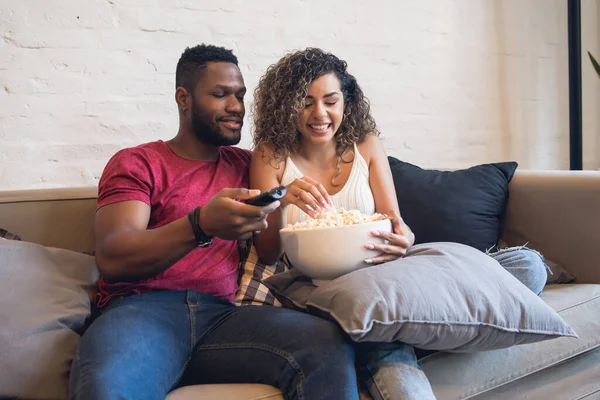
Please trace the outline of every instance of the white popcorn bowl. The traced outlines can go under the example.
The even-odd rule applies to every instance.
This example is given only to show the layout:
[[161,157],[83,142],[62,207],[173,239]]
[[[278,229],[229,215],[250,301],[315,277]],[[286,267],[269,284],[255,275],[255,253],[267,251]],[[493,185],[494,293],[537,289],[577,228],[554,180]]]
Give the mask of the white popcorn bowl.
[[363,246],[370,243],[377,244],[385,243],[383,239],[369,234],[373,231],[392,232],[392,227],[390,219],[385,219],[366,223],[336,227],[317,228],[302,230],[294,230],[289,227],[280,230],[281,241],[284,251],[294,267],[311,279],[316,286],[350,272],[370,266],[363,260],[375,257],[382,253],[378,251],[367,249]]

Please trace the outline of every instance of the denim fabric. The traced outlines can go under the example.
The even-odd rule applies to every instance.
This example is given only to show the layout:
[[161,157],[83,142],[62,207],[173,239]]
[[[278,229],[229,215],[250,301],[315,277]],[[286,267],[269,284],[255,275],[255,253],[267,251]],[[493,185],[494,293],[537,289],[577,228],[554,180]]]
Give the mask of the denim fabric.
[[[359,376],[365,383],[372,397],[376,400],[402,400],[435,399],[429,382],[418,364],[413,346],[402,343],[356,343],[357,358],[359,366]],[[486,252],[489,256],[493,258],[504,268],[536,294],[540,294],[547,280],[546,265],[541,254],[524,246],[502,249],[494,253]],[[431,355],[432,351],[420,351]]]
[[356,344],[357,363],[359,367],[359,377],[364,384],[374,400],[428,400],[435,399],[431,386],[425,374],[418,365],[413,346],[402,343],[380,343],[362,342]]
[[543,256],[538,251],[522,246],[499,249],[497,252],[487,252],[487,254],[496,260],[499,264],[537,295],[541,293],[547,281],[547,274],[546,270],[550,268],[545,264]]
[[313,316],[282,308],[254,306],[236,307],[232,304],[209,295],[191,291],[166,291],[134,295],[114,300],[97,315],[82,337],[72,367],[70,381],[71,399],[101,399],[164,399],[165,395],[179,386],[207,383],[263,383],[278,387],[287,399],[358,399],[353,347],[341,330],[335,324]]

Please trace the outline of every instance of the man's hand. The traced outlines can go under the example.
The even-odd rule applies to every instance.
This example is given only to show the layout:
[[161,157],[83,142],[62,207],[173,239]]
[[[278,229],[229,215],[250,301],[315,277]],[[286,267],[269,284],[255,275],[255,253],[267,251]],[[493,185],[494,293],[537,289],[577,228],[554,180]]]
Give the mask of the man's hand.
[[392,210],[387,214],[391,217],[392,225],[392,233],[377,231],[370,232],[372,235],[383,239],[387,241],[387,244],[366,244],[364,248],[380,251],[381,255],[372,259],[365,260],[365,263],[370,264],[379,264],[397,259],[405,255],[409,247],[413,245],[415,240],[415,235],[396,211]]
[[224,189],[210,199],[206,205],[201,208],[199,218],[199,224],[202,230],[209,236],[215,236],[227,240],[241,240],[246,239],[252,236],[253,232],[259,232],[265,230],[267,227],[266,217],[280,205],[279,200],[264,207],[251,206],[236,200],[244,200],[249,199],[260,194],[260,190],[238,189]]

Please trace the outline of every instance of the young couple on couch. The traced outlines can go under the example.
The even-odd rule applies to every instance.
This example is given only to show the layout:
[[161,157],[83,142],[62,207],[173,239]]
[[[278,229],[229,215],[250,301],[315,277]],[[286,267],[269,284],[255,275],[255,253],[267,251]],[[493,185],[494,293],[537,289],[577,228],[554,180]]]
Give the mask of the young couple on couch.
[[[95,227],[97,264],[101,273],[91,321],[79,345],[71,371],[71,397],[78,399],[161,399],[178,386],[208,383],[265,383],[279,388],[286,399],[358,399],[360,380],[375,399],[434,399],[430,385],[418,365],[412,346],[401,343],[353,343],[335,323],[301,312],[274,306],[235,306],[232,302],[238,289],[240,255],[236,242],[253,236],[257,253],[265,263],[274,263],[283,256],[278,231],[284,225],[312,216],[333,205],[367,213],[387,213],[393,220],[393,233],[372,232],[388,240],[386,245],[363,244],[382,254],[364,263],[379,264],[401,258],[416,239],[400,215],[391,172],[368,101],[344,62],[334,55],[315,48],[290,53],[268,68],[255,91],[254,152],[232,147],[239,143],[245,110],[244,99],[247,90],[234,53],[208,44],[186,49],[177,64],[175,99],[179,112],[179,130],[172,140],[147,143],[117,152],[108,163],[100,179]],[[547,279],[544,263],[537,253],[524,249],[490,255],[536,294],[541,291]],[[285,198],[262,208],[240,202],[281,184],[288,188]]]

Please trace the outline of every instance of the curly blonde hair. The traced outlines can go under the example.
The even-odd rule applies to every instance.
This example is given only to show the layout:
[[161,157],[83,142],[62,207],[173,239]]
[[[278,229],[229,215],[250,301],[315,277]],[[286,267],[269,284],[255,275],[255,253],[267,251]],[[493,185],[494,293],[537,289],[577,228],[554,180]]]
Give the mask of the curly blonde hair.
[[323,75],[334,73],[341,83],[341,89],[344,100],[344,114],[342,122],[335,135],[338,163],[349,149],[353,148],[353,143],[361,143],[368,134],[380,135],[374,119],[370,113],[370,103],[364,95],[354,76],[347,72],[347,63],[334,55],[317,48],[308,48],[304,50],[288,53],[276,63],[270,66],[260,80],[254,92],[253,118],[255,130],[253,140],[254,148],[264,144],[272,145],[274,152],[273,156],[278,160],[284,160],[299,149],[300,137],[297,126],[299,117],[305,105],[309,85]]

